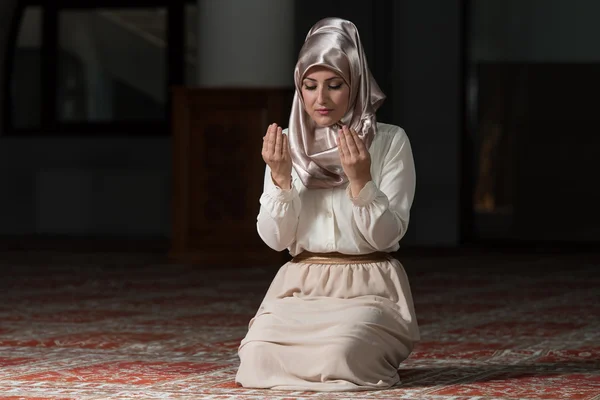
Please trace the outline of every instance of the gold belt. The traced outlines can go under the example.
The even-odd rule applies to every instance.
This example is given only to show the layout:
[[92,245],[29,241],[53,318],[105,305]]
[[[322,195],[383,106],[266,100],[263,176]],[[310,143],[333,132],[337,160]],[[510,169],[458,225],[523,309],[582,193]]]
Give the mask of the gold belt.
[[335,252],[327,253],[315,253],[304,251],[292,258],[292,263],[299,263],[326,264],[332,265],[347,264],[359,264],[383,262],[388,261],[392,258],[388,253],[380,252],[376,252],[368,254],[360,254],[352,255]]

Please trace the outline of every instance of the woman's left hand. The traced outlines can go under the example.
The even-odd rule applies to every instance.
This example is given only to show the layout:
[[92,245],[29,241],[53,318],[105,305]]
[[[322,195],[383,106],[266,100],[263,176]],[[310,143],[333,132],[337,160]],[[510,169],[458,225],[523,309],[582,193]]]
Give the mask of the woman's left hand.
[[353,197],[356,197],[362,188],[372,179],[370,170],[371,164],[371,158],[368,150],[362,140],[358,137],[357,133],[345,126],[339,132],[338,139],[337,139],[341,163],[344,171],[349,180],[351,187]]

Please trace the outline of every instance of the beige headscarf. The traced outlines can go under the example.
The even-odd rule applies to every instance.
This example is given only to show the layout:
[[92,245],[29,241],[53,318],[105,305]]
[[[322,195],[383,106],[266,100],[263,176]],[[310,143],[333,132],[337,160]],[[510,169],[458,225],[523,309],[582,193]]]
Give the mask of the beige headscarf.
[[[352,22],[337,18],[326,18],[314,25],[309,32],[300,53],[295,69],[294,75],[296,90],[293,101],[288,131],[289,141],[294,168],[305,186],[309,188],[330,188],[342,185],[348,181],[342,169],[336,139],[341,125],[345,125],[354,130],[369,148],[376,131],[376,111],[384,101],[385,96],[374,79],[369,69],[356,26]],[[339,74],[350,88],[349,108],[341,121],[330,127],[319,127],[305,111],[301,92],[303,76],[312,66],[325,66]]]

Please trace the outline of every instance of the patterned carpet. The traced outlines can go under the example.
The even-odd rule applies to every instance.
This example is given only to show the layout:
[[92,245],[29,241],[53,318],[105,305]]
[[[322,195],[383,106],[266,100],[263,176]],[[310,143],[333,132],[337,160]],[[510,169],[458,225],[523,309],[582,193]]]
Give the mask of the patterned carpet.
[[156,261],[156,256],[128,254],[100,254],[0,253],[0,399],[280,399],[400,399],[433,400],[554,399],[585,400],[600,399],[600,272],[598,261],[581,256],[484,254],[402,258],[412,284],[423,340],[399,371],[403,382],[396,389],[374,392],[328,394],[250,390],[236,387],[233,381],[237,364],[236,348],[276,269],[205,269]]

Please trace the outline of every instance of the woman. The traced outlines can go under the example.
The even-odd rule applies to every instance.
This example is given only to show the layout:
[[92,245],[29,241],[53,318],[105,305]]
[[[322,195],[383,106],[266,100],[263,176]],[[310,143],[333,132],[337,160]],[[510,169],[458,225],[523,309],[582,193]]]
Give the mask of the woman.
[[410,353],[419,336],[408,280],[401,264],[387,254],[400,248],[398,243],[406,231],[415,188],[415,171],[409,140],[401,128],[376,122],[375,113],[385,97],[370,74],[356,27],[349,21],[329,17],[317,23],[309,32],[295,68],[296,90],[287,134],[274,124],[269,127],[263,141],[263,157],[267,165],[260,211],[257,224],[259,235],[274,250],[281,251],[287,248],[294,258],[280,269],[273,281],[239,348],[240,366],[235,380],[244,387],[289,390],[344,391],[386,388],[398,383],[397,367]]

